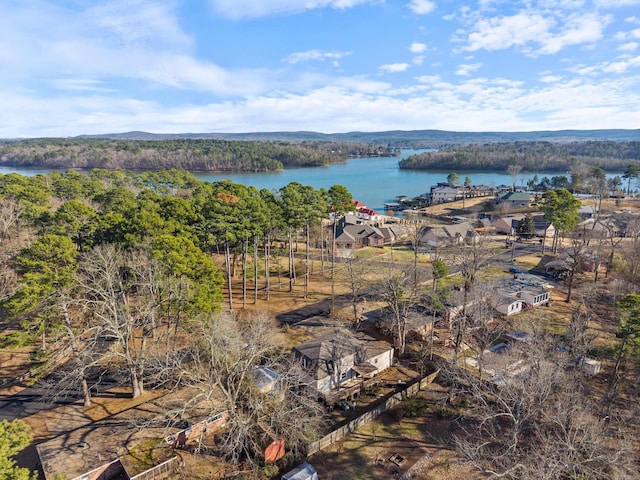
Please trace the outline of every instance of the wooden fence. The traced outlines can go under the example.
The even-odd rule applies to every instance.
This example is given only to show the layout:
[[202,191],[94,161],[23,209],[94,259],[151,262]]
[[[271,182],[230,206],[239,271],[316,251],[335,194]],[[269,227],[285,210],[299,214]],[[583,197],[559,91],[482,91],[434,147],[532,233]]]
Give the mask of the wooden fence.
[[176,456],[152,468],[130,478],[130,480],[146,480],[163,479],[169,477],[170,474],[172,474],[178,465],[180,458]]
[[414,395],[422,388],[432,383],[438,375],[439,370],[419,380],[417,380],[401,391],[393,395],[343,426],[338,428],[319,440],[310,444],[307,453],[309,456],[320,451],[345,437],[347,435],[352,433],[360,427],[367,424],[409,397]]

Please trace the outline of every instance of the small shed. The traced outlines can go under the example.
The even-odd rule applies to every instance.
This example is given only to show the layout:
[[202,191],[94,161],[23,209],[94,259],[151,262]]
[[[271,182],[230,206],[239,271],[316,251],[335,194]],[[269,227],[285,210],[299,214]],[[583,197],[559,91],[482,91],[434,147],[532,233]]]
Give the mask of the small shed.
[[581,357],[580,362],[580,366],[583,372],[589,375],[596,375],[600,372],[601,368],[601,362],[597,360],[591,358],[585,357]]
[[318,480],[318,476],[316,471],[313,466],[305,462],[282,476],[282,480]]

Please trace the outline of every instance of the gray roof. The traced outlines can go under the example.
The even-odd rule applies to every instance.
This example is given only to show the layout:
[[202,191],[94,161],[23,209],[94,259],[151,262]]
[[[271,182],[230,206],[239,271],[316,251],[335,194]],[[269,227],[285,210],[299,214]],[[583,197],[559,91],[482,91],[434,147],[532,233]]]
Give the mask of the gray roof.
[[511,202],[515,202],[530,201],[531,197],[529,193],[523,192],[513,192],[513,191],[499,196],[499,200],[502,202],[506,201]]
[[363,224],[358,225],[346,225],[342,230],[336,239],[337,243],[354,241],[359,238],[365,238],[373,235],[377,235],[384,238],[383,233],[377,228],[369,225]]
[[543,293],[549,290],[549,285],[547,281],[535,275],[524,273],[518,273],[517,278],[509,277],[505,278],[500,281],[500,289],[502,294],[509,295],[514,295],[520,292],[525,291],[532,293]]
[[447,225],[443,226],[443,229],[449,237],[454,238],[459,235],[464,238],[471,232],[475,232],[475,230],[470,222],[466,221],[461,223],[451,225]]
[[324,378],[329,372],[331,362],[335,362],[352,355],[356,356],[354,363],[358,364],[365,363],[367,360],[394,348],[386,342],[377,340],[363,333],[353,334],[347,330],[341,329],[319,338],[308,341],[293,347],[293,352],[310,360],[316,368],[316,378]]

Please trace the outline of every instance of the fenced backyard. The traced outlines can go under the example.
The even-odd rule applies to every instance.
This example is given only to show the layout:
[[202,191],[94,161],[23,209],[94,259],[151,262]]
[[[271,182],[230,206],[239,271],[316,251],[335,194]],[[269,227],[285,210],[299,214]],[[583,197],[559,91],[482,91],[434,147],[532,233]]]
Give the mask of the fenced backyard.
[[433,382],[440,371],[437,371],[421,379],[416,380],[404,389],[386,399],[385,401],[376,405],[361,415],[342,426],[332,431],[319,440],[310,444],[307,452],[309,456],[321,451],[363,426],[377,418],[409,397],[413,396],[423,388]]

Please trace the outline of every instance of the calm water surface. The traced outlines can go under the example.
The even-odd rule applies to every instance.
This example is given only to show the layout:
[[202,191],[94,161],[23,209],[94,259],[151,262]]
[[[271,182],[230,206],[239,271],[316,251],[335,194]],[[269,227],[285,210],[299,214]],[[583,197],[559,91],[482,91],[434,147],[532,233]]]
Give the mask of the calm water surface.
[[[212,174],[208,173],[195,173],[199,178],[209,181],[229,179],[235,182],[254,186],[258,188],[277,189],[293,181],[319,188],[328,188],[335,184],[342,184],[352,193],[353,197],[379,212],[384,213],[383,207],[385,203],[394,202],[397,196],[402,195],[413,197],[428,192],[431,186],[439,182],[445,182],[450,171],[421,171],[402,170],[397,167],[400,159],[424,151],[422,150],[403,150],[401,157],[357,158],[350,159],[344,164],[333,164],[327,167],[310,167],[290,169],[274,173]],[[468,175],[474,184],[497,185],[510,185],[512,181],[511,175],[492,172],[473,172],[469,173],[457,171],[462,183]],[[519,176],[518,184],[524,179],[524,183],[535,174]]]
[[[428,192],[431,186],[439,182],[445,182],[450,171],[421,171],[399,170],[398,165],[399,160],[413,154],[420,153],[425,150],[403,150],[401,157],[359,158],[350,159],[345,164],[332,164],[327,167],[310,167],[287,169],[281,172],[267,173],[223,173],[193,172],[199,178],[210,182],[229,179],[234,182],[254,186],[259,189],[278,189],[293,181],[318,188],[328,188],[335,184],[341,184],[348,188],[353,197],[379,212],[384,213],[384,203],[393,202],[399,194],[412,197]],[[510,185],[512,181],[511,176],[505,173],[487,172],[472,172],[456,171],[462,183],[467,175],[475,185]],[[37,169],[0,167],[0,174],[17,173],[24,175],[44,174],[53,171],[52,169]],[[518,176],[518,184],[525,184],[535,173]],[[558,173],[538,172],[538,177],[559,175]]]

